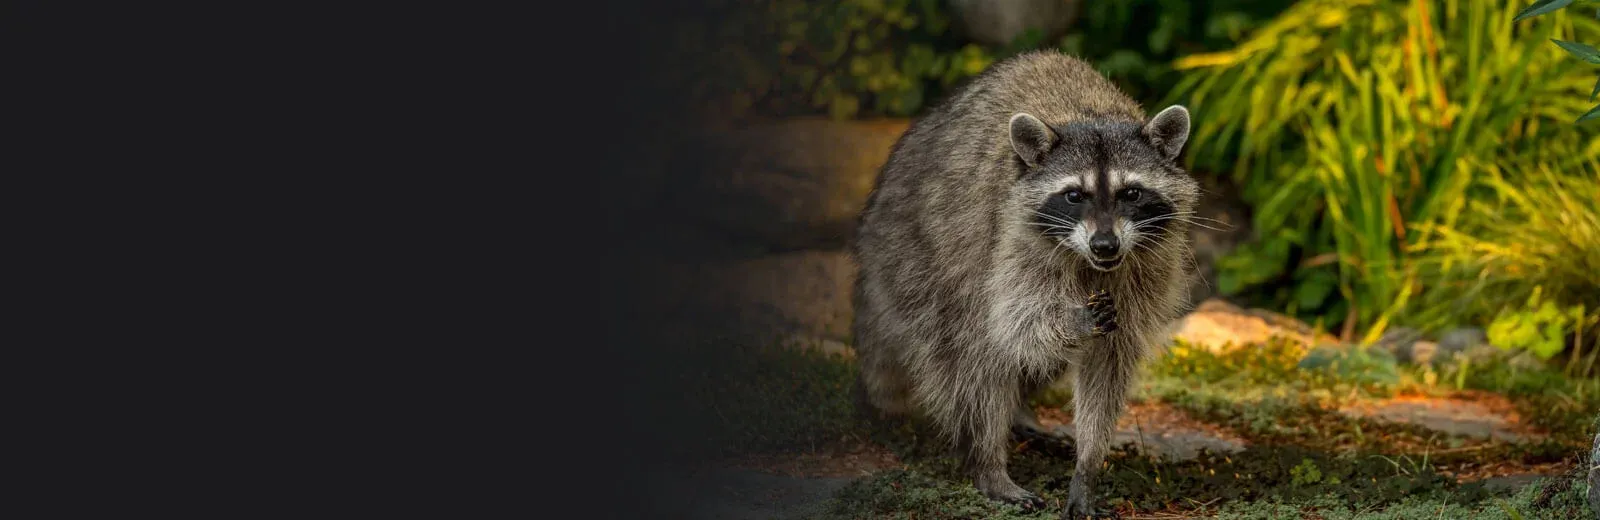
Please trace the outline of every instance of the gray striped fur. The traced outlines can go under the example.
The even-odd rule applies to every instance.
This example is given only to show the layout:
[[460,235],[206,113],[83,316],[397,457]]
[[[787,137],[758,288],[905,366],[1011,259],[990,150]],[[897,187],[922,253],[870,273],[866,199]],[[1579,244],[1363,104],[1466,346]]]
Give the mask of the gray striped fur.
[[[1184,214],[1194,210],[1199,185],[1176,165],[1176,156],[1188,135],[1188,112],[1177,106],[1153,119],[1087,63],[1057,53],[1035,52],[1000,61],[913,124],[896,144],[862,215],[854,248],[860,269],[856,287],[854,336],[861,366],[858,390],[876,413],[893,416],[918,413],[932,420],[962,454],[976,486],[992,498],[1031,505],[1043,503],[1011,481],[1005,466],[1013,427],[1035,427],[1028,396],[1066,374],[1073,377],[1077,459],[1067,512],[1089,514],[1089,496],[1140,361],[1165,341],[1185,299],[1191,257]],[[1174,215],[1155,230],[1135,230],[1128,218],[1105,216],[1132,181],[1169,204]],[[1083,189],[1103,211],[1067,225],[1046,219],[1042,226],[1036,212],[1070,185]],[[1088,237],[1100,230],[1120,237],[1122,264],[1109,272],[1096,268],[1089,259]],[[1106,291],[1114,298],[1116,330],[1100,336],[1084,306],[1090,294]],[[1012,122],[1021,113],[1049,126],[1044,137]]]

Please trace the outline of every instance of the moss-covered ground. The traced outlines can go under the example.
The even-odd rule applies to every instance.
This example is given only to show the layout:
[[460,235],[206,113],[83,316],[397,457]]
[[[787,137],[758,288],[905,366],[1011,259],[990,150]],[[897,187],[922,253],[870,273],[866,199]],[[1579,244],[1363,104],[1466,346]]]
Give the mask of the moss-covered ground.
[[[1553,371],[1497,364],[1488,369],[1394,367],[1381,378],[1368,377],[1373,370],[1352,371],[1346,362],[1308,366],[1304,352],[1294,345],[1274,343],[1215,353],[1179,344],[1151,364],[1135,399],[1161,402],[1245,440],[1243,451],[1225,454],[1203,453],[1192,461],[1172,462],[1141,454],[1133,446],[1120,447],[1108,461],[1099,496],[1127,518],[1211,517],[1233,519],[1300,518],[1592,518],[1584,504],[1585,485],[1574,472],[1600,405],[1600,383],[1565,379]],[[870,443],[891,450],[902,464],[859,479],[836,496],[824,518],[1056,518],[1059,508],[1030,513],[986,500],[971,485],[927,425],[917,422],[884,425],[857,419],[852,402],[853,361],[844,357],[778,349],[727,350],[710,348],[685,352],[691,367],[674,375],[687,391],[673,397],[692,420],[716,425],[697,434],[715,458],[757,453],[818,453],[846,444]],[[1352,403],[1407,396],[1419,399],[1497,395],[1513,405],[1528,436],[1515,443],[1441,433],[1417,425],[1381,421],[1338,412]],[[1013,479],[1058,506],[1070,481],[1073,454],[1069,444],[1021,443],[1010,460]],[[1513,489],[1492,488],[1471,478],[1555,468],[1571,473]],[[1040,408],[1058,407],[1071,397],[1060,393],[1038,399]]]

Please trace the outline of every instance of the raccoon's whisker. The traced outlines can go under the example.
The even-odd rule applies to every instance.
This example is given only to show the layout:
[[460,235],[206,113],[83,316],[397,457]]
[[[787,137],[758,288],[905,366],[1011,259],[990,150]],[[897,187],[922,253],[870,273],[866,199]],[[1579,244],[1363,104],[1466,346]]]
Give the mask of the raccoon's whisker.
[[1042,217],[1050,221],[1065,225],[1074,225],[1074,222],[1052,215],[1035,210],[1035,215]]
[[1180,218],[1186,221],[1194,222],[1195,221],[1201,221],[1208,222],[1230,227],[1234,227],[1232,225],[1226,222],[1212,218],[1199,216],[1194,212],[1177,212],[1166,215],[1174,218]]
[[1231,231],[1231,229],[1225,229],[1212,226],[1199,222],[1189,220],[1182,218],[1176,218],[1175,221],[1182,222],[1193,226],[1211,230],[1224,232]]
[[1198,212],[1194,211],[1175,211],[1166,215],[1181,216],[1194,216],[1197,218],[1223,223],[1222,221],[1214,219],[1207,217],[1199,217]]

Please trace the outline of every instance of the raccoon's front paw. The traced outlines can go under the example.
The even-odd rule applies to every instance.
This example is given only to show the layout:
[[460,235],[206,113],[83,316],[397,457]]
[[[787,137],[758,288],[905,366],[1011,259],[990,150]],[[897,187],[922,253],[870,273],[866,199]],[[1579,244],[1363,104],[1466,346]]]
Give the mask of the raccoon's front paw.
[[1011,496],[988,495],[990,499],[1017,506],[1025,512],[1030,512],[1039,511],[1045,509],[1047,505],[1044,499],[1028,491],[1023,491],[1019,494]]
[[1112,296],[1106,291],[1101,291],[1092,295],[1086,302],[1085,307],[1089,314],[1091,325],[1091,336],[1096,337],[1101,337],[1118,329],[1116,318],[1117,314]]
[[992,473],[978,476],[973,480],[976,487],[988,498],[1001,502],[1015,505],[1028,512],[1041,510],[1047,506],[1043,498],[1016,485],[1009,477],[1002,473]]

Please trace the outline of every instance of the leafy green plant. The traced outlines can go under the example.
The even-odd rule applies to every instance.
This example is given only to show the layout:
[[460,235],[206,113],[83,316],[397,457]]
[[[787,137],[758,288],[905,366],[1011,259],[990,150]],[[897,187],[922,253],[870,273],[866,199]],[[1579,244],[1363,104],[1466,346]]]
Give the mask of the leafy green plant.
[[1053,48],[1089,60],[1137,99],[1152,102],[1176,80],[1168,61],[1182,53],[1212,50],[1232,45],[1258,22],[1284,9],[1292,0],[1221,0],[1199,3],[1176,0],[1131,0],[1124,2],[1085,2],[1072,32],[1056,40],[1035,31],[1025,32],[1006,45],[986,46],[970,42],[952,28],[952,14],[943,0],[844,0],[835,2],[710,0],[704,14],[677,28],[673,45],[681,58],[665,68],[679,84],[691,85],[691,97],[737,115],[783,116],[825,114],[837,119],[915,115],[966,78],[974,76],[999,59],[1030,50]]
[[1474,197],[1450,203],[1446,218],[1427,228],[1430,239],[1417,244],[1419,275],[1429,288],[1419,300],[1413,318],[1421,324],[1439,326],[1456,320],[1495,321],[1501,339],[1522,346],[1532,345],[1535,334],[1511,332],[1525,329],[1517,320],[1552,316],[1540,322],[1558,324],[1560,331],[1541,332],[1543,352],[1560,351],[1566,338],[1574,338],[1567,366],[1569,373],[1596,374],[1600,323],[1600,164],[1591,158],[1558,170],[1547,165],[1512,164],[1510,168],[1487,166],[1473,185],[1479,192]]
[[[1293,485],[1310,485],[1319,483],[1323,481],[1323,475],[1316,465],[1311,459],[1307,458],[1290,470]],[[1331,482],[1330,483],[1337,484],[1337,482]]]
[[1537,288],[1524,309],[1504,312],[1492,322],[1487,331],[1490,342],[1503,349],[1528,351],[1541,359],[1549,359],[1564,350],[1565,339],[1573,324],[1585,318],[1582,305],[1564,309],[1551,301],[1539,301],[1540,292]]
[[[1574,5],[1574,0],[1538,0],[1520,12],[1513,20],[1515,22],[1545,14]],[[1555,44],[1577,57],[1591,64],[1600,64],[1600,50],[1582,43],[1558,40],[1553,40]],[[1577,122],[1581,122],[1591,119],[1600,118],[1600,104],[1578,117]],[[1595,101],[1596,96],[1600,96],[1600,80],[1597,80],[1594,89],[1590,95],[1590,102]],[[1600,19],[1600,11],[1596,11],[1596,17]]]
[[822,111],[840,119],[868,115],[911,115],[942,88],[980,72],[995,59],[990,50],[948,36],[949,17],[939,0],[848,0],[826,4],[793,0],[774,0],[760,3],[763,9],[752,23],[755,33],[765,38],[750,47],[752,65],[761,64],[745,76],[735,96],[740,108],[754,108],[771,113]]
[[1075,30],[1062,38],[1058,46],[1063,52],[1087,59],[1136,99],[1157,101],[1178,80],[1170,61],[1185,54],[1222,49],[1236,44],[1253,29],[1269,20],[1294,2],[1284,0],[1216,0],[1208,2],[1193,2],[1186,0],[1124,0],[1112,2],[1083,2],[1082,14]]
[[1392,321],[1408,319],[1409,302],[1425,288],[1415,262],[1416,248],[1454,205],[1475,195],[1471,180],[1497,168],[1521,176],[1530,168],[1591,167],[1600,157],[1593,131],[1563,123],[1581,102],[1572,92],[1589,93],[1589,80],[1569,74],[1575,64],[1546,42],[1551,37],[1587,38],[1600,33],[1600,21],[1557,13],[1544,24],[1512,23],[1513,9],[1492,0],[1308,0],[1299,3],[1229,51],[1185,56],[1173,65],[1186,72],[1168,101],[1188,103],[1196,120],[1189,158],[1195,169],[1228,172],[1243,188],[1243,198],[1254,207],[1259,238],[1219,261],[1217,287],[1224,294],[1260,293],[1255,302],[1344,325],[1346,335],[1365,327],[1370,342]]

